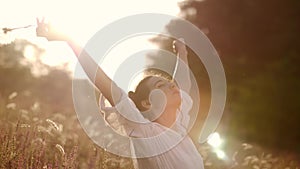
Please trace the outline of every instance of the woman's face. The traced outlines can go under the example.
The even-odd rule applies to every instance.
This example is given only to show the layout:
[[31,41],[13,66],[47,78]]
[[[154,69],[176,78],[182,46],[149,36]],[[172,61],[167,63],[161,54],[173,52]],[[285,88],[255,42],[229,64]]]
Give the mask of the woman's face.
[[167,100],[167,105],[165,106],[174,106],[179,107],[181,103],[181,100],[180,91],[178,87],[175,83],[164,78],[154,76],[147,80],[147,86],[149,87],[150,91],[154,89],[159,89],[163,91],[165,95]]

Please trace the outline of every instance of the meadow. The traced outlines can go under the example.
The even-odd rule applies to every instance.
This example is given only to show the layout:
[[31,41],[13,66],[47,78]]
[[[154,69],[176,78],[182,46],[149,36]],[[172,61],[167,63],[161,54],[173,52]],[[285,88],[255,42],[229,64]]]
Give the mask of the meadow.
[[[49,115],[47,109],[52,109],[47,105],[36,102],[32,102],[30,94],[25,92],[20,93],[14,92],[7,97],[0,96],[0,168],[41,168],[45,169],[60,168],[66,168],[70,169],[81,168],[115,169],[120,168],[129,169],[134,168],[132,160],[112,154],[94,144],[83,131],[77,119],[75,112],[57,112]],[[206,169],[221,169],[225,168],[238,169],[295,169],[299,168],[299,163],[297,163],[295,156],[286,156],[281,153],[273,154],[276,152],[267,151],[260,147],[245,143],[235,142],[231,141],[232,147],[226,147],[228,154],[226,160],[219,159],[211,146],[207,144],[198,145],[199,151],[203,157]],[[103,136],[103,139],[111,139],[107,141],[113,141],[114,138]],[[25,108],[25,102],[33,103]]]

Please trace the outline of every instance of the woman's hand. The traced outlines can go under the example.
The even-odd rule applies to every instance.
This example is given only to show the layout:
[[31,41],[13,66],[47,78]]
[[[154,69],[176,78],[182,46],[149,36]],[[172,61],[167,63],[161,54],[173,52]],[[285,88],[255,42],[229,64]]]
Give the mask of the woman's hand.
[[45,23],[44,18],[40,20],[37,17],[37,22],[36,35],[40,37],[45,37],[47,40],[52,41],[67,41],[68,39],[68,37],[64,34],[58,31],[51,26],[51,24],[49,24]]
[[177,54],[177,58],[176,65],[173,76],[173,79],[176,79],[177,83],[180,84],[180,88],[186,92],[189,93],[190,89],[191,89],[190,70],[188,66],[188,60],[187,56],[188,54],[185,43],[183,38],[179,38],[181,39],[175,40],[173,42],[173,49]]
[[173,43],[173,48],[174,52],[178,53],[180,56],[187,56],[187,52],[188,54],[186,47],[185,42],[184,44],[184,40],[185,39],[181,38],[177,40],[174,40]]

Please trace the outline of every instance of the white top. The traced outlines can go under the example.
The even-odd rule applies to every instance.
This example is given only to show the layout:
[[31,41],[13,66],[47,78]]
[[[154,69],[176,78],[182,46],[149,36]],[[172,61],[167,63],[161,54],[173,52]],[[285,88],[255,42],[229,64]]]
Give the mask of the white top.
[[[177,113],[177,118],[175,124],[170,128],[168,128],[155,122],[150,121],[143,116],[136,107],[132,100],[123,92],[120,100],[115,107],[106,107],[104,103],[104,97],[101,97],[100,102],[100,108],[104,114],[112,112],[119,112],[118,121],[124,126],[126,134],[131,138],[131,144],[132,156],[136,161],[137,163],[135,167],[141,169],[204,169],[202,158],[196,148],[191,139],[187,134],[187,130],[190,118],[189,113],[191,109],[193,102],[190,96],[185,92],[181,90],[181,105]],[[109,124],[115,122],[108,122]]]

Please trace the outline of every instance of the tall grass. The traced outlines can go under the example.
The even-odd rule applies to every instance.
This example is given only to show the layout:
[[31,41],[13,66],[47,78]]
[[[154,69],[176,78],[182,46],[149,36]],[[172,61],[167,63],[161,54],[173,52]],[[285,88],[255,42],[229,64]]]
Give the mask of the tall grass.
[[75,112],[63,112],[49,113],[49,110],[45,110],[48,106],[42,106],[38,101],[33,101],[32,105],[25,108],[18,105],[25,105],[19,101],[24,101],[24,99],[16,99],[17,95],[18,94],[14,93],[6,98],[0,97],[0,168],[43,168],[47,169],[58,168],[66,168],[70,169],[77,168],[99,168],[104,169],[108,168],[112,169],[117,168],[133,168],[132,163],[130,159],[117,156],[105,151],[92,143],[82,130],[77,119]]
[[[129,169],[133,169],[132,160],[114,155],[95,145],[92,142],[83,131],[77,120],[75,112],[50,112],[51,105],[44,105],[26,95],[26,99],[21,95],[15,92],[6,97],[0,97],[0,168],[16,168],[25,169],[29,168],[48,169],[57,169],[66,168],[70,169],[81,168],[115,169],[120,168]],[[278,155],[276,156],[270,153],[266,153],[261,149],[251,145],[244,143],[232,150],[226,160],[218,159],[214,153],[212,148],[206,144],[199,146],[199,151],[203,157],[206,169],[221,169],[225,168],[238,169],[299,169],[299,164],[295,160]],[[25,104],[26,100],[32,104]]]
[[204,160],[205,169],[300,169],[299,158],[297,161],[297,156],[290,153],[278,152],[273,151],[275,150],[267,150],[257,145],[252,145],[245,143],[239,143],[234,146],[228,148],[224,148],[227,155],[222,159],[218,158],[214,152],[214,149],[207,144],[201,145],[198,150],[200,151]]

